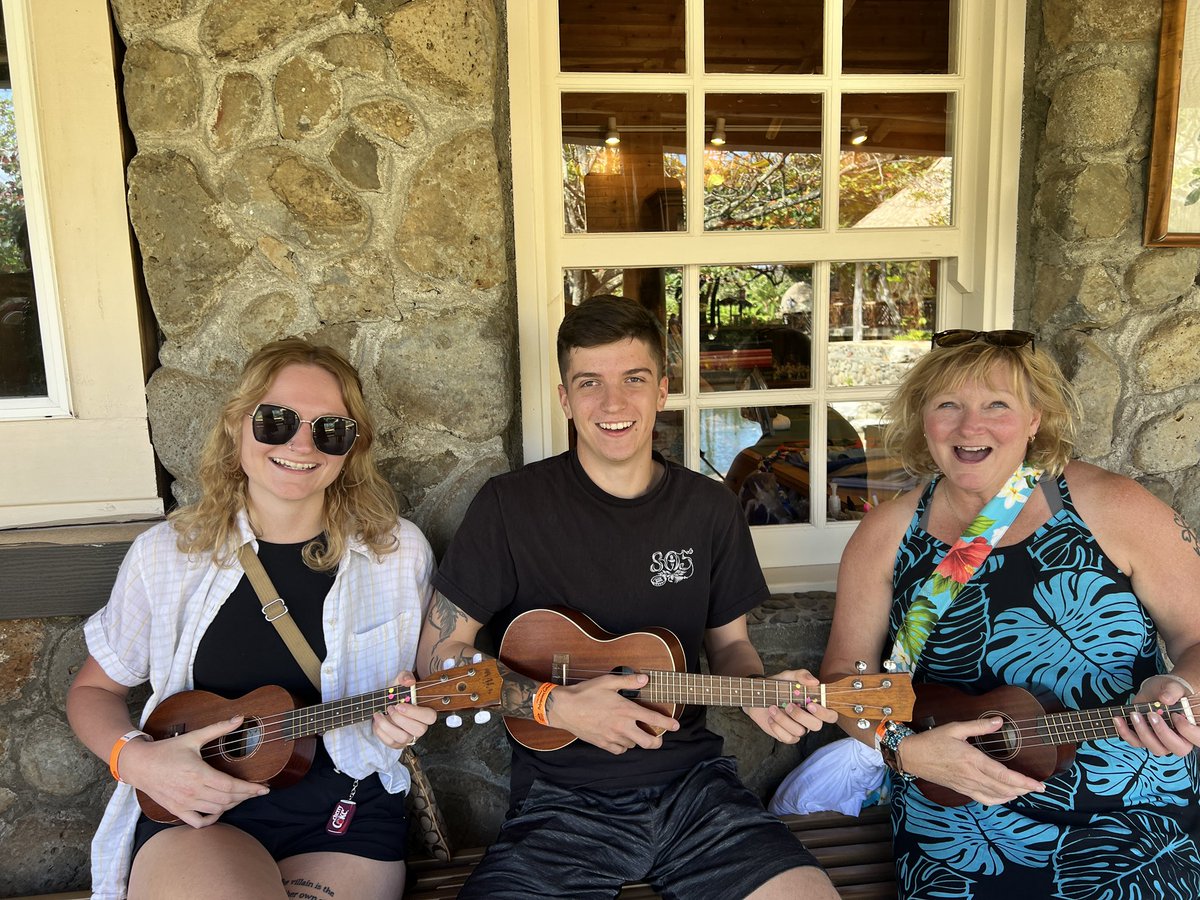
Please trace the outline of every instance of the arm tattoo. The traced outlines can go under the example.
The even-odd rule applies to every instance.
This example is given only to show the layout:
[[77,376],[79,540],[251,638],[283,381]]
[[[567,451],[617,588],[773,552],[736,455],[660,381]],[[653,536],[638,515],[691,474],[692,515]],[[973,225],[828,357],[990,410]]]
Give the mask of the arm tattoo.
[[1174,522],[1181,530],[1181,537],[1184,542],[1191,545],[1196,553],[1200,556],[1200,541],[1194,528],[1187,523],[1182,514],[1176,513],[1174,517]]
[[[435,592],[434,597],[427,614],[427,623],[437,629],[439,636],[437,641],[432,646],[427,664],[430,673],[435,673],[441,670],[442,662],[441,648],[454,632],[458,625],[469,617],[439,592]],[[461,654],[457,657],[453,657],[456,666],[466,664],[469,660]]]
[[[498,668],[503,680],[503,685],[500,704],[503,714],[528,719],[533,719],[532,703],[539,685],[537,681],[514,671],[498,661]],[[553,696],[547,702],[547,710]]]

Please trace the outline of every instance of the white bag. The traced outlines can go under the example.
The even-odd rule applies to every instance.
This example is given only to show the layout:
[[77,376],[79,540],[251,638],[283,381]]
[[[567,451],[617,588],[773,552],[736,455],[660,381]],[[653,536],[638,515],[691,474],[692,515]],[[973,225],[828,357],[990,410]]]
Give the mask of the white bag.
[[793,770],[780,785],[769,805],[769,811],[774,815],[799,814],[822,811],[835,811],[856,817],[864,807],[885,802],[889,781],[885,778],[886,768],[879,752],[853,738],[844,738],[820,748]]

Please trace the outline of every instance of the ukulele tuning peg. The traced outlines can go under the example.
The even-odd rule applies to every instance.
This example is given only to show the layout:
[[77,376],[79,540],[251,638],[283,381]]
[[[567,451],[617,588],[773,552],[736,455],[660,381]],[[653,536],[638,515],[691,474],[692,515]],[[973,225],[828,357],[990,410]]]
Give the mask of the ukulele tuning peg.
[[893,708],[889,706],[883,706],[882,709],[883,716],[886,718],[890,718],[893,712]]
[[867,665],[866,661],[862,660],[857,660],[854,664],[855,671],[860,674],[864,674],[867,669]]
[[483,658],[482,653],[477,653],[472,656],[471,663],[474,664],[478,664],[482,662]]
[[864,718],[859,718],[856,723],[856,727],[861,730],[865,730],[870,728],[870,722]]
[[455,667],[455,661],[448,658],[443,660],[442,665],[442,670],[447,670],[451,669]]
[[463,723],[462,717],[457,714],[451,714],[446,717],[445,725],[451,729],[460,727]]
[[485,724],[491,720],[491,713],[486,710],[478,710],[473,717],[473,721],[477,724]]

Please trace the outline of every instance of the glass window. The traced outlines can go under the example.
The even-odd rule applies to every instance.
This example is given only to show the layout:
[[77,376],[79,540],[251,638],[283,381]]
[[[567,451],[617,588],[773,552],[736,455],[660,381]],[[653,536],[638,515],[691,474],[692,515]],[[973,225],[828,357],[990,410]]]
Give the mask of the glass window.
[[[48,392],[31,252],[16,126],[13,92],[9,67],[6,61],[0,68],[0,398],[43,397]],[[0,15],[0,44],[4,44],[3,19]]]
[[956,8],[955,0],[844,0],[842,28],[842,72],[854,74],[944,74],[954,71],[953,27]]
[[558,0],[558,23],[560,66],[561,72],[670,72],[681,73],[685,71],[685,0]]
[[785,228],[819,228],[822,223],[822,96],[818,94],[711,94],[706,97],[706,139],[704,169],[704,224],[706,230],[749,230]]
[[845,94],[842,98],[842,140],[839,179],[839,226],[861,228],[944,226],[952,224],[953,163],[951,136],[953,132],[953,96],[945,93],[893,93],[885,94]]
[[563,93],[562,101],[564,229],[567,233],[652,232],[685,230],[686,220],[683,198],[686,164],[685,145],[686,97],[681,94],[599,94]]
[[704,0],[705,37],[704,42],[705,71],[710,73],[813,74],[822,73],[824,1],[819,0]]

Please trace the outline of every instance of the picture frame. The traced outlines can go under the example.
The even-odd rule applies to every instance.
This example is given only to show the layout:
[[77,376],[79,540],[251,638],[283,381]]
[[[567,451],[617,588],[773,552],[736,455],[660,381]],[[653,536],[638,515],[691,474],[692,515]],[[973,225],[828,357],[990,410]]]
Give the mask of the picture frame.
[[1146,247],[1173,247],[1200,246],[1200,0],[1163,0],[1161,35],[1143,242]]

